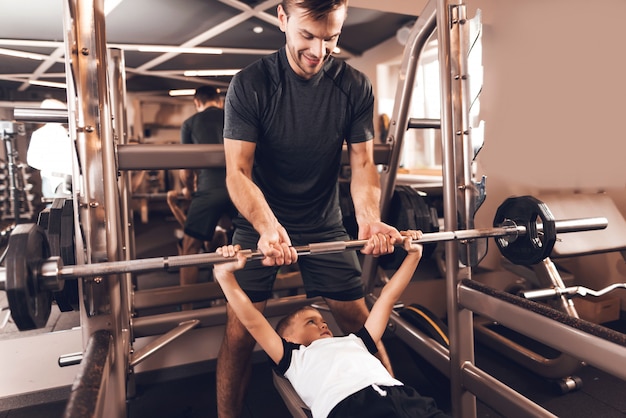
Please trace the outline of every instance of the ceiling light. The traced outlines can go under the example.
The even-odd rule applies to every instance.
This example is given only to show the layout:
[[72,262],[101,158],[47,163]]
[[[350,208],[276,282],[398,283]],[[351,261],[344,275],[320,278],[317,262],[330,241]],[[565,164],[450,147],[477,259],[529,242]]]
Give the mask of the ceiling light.
[[59,88],[67,88],[67,84],[65,83],[55,82],[40,80],[29,80],[28,83],[32,85],[36,85],[41,86]]
[[340,49],[337,45],[333,50],[332,52],[335,54],[340,54],[341,52],[341,47]]
[[230,76],[234,75],[240,71],[240,69],[216,69],[212,70],[188,70],[183,72],[184,76],[192,77],[199,76]]
[[262,33],[264,29],[262,29],[264,28],[260,26],[257,26],[253,27],[252,31],[257,34],[258,34]]
[[399,44],[405,46],[408,41],[413,27],[415,23],[415,21],[411,21],[406,23],[396,31],[396,40],[397,40]]
[[137,50],[141,52],[147,52],[170,53],[181,53],[204,54],[221,54],[224,52],[222,50],[217,48],[199,47],[185,47],[171,46],[145,45],[137,46]]
[[194,95],[196,90],[194,89],[180,89],[176,90],[171,90],[167,93],[171,96],[187,96]]
[[48,57],[41,54],[38,54],[15,50],[0,48],[0,54],[22,58],[26,58],[36,60],[43,60],[47,58],[49,58]]

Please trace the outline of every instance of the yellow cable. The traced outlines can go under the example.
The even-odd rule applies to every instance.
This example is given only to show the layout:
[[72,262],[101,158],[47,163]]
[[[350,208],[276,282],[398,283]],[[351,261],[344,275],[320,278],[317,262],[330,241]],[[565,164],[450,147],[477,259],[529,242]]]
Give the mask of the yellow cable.
[[437,333],[442,337],[446,344],[447,345],[449,346],[449,341],[448,337],[442,329],[426,314],[424,312],[413,306],[409,306],[405,308],[415,312],[427,320],[428,322]]

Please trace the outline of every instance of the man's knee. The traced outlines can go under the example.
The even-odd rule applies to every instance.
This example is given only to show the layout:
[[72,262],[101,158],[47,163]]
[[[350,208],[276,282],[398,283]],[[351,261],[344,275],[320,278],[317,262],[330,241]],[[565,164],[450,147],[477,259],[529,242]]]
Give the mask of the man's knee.
[[363,326],[369,314],[369,311],[363,298],[351,301],[340,301],[329,299],[325,299],[333,314],[335,320],[344,333],[356,332]]
[[[234,312],[227,303],[227,319],[223,343],[222,345],[228,346],[229,354],[234,355],[248,353],[252,351],[256,342],[247,330],[239,320]],[[256,308],[262,311],[266,303],[264,302],[254,304]]]
[[185,255],[194,254],[198,254],[201,248],[202,248],[203,242],[195,238],[185,234],[182,241],[182,254]]

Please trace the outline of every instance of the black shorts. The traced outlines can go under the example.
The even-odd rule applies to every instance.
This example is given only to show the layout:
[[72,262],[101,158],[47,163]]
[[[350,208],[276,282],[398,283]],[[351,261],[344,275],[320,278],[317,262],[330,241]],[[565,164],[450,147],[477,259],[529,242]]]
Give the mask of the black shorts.
[[187,218],[184,227],[184,233],[192,237],[202,241],[211,241],[213,237],[216,227],[222,215],[226,214],[232,218],[235,213],[235,208],[231,201],[226,188],[217,188],[207,191],[199,191],[194,193],[187,213]]
[[329,412],[328,418],[375,418],[386,417],[409,418],[439,418],[450,417],[437,408],[435,401],[431,398],[422,396],[414,389],[408,386],[377,386],[378,391],[371,385],[345,398]]
[[[315,297],[320,296],[335,300],[346,301],[356,300],[364,296],[364,291],[361,276],[361,267],[355,251],[345,251],[340,253],[331,254],[299,256],[298,263],[307,297]],[[259,302],[271,298],[274,283],[279,267],[264,267],[258,259],[247,263],[244,269],[235,272],[239,284],[253,302]],[[321,233],[289,234],[294,247],[312,243],[334,241],[345,241],[351,239],[343,228],[339,228],[335,230]],[[241,248],[256,250],[259,237],[256,231],[245,228],[236,228],[233,237],[233,244],[240,244]]]

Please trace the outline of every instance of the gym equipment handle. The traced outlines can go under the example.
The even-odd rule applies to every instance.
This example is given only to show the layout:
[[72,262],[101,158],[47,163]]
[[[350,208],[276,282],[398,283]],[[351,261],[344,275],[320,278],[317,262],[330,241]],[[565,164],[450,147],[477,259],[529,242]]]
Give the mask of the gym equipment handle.
[[578,295],[583,297],[588,295],[596,297],[600,297],[620,288],[626,289],[626,283],[616,283],[599,290],[595,290],[582,286],[576,286],[561,288],[556,288],[540,289],[520,292],[520,295],[525,298],[531,300],[537,300],[556,299],[562,295],[569,296],[573,296]]

